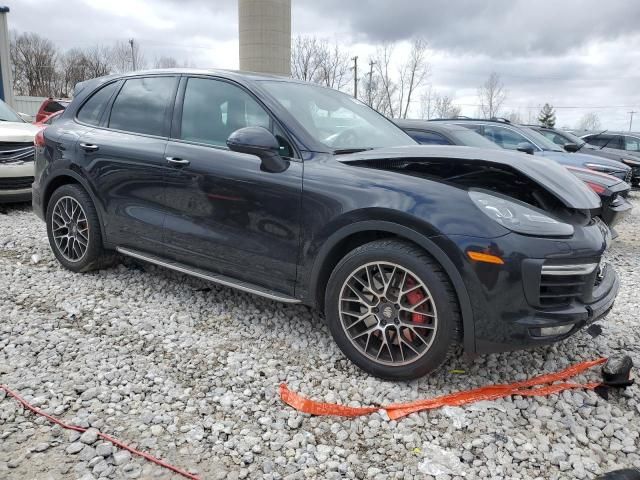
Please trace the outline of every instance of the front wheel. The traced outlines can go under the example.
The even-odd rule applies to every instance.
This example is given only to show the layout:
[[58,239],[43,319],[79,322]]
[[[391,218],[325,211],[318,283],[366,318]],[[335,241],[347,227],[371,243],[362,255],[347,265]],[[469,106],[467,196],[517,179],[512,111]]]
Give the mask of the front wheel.
[[337,344],[348,358],[363,370],[381,378],[397,380],[415,379],[433,371],[443,363],[459,335],[461,319],[456,296],[444,271],[426,252],[411,243],[395,240],[380,240],[358,247],[344,257],[335,268],[328,282],[325,300],[325,312],[328,325]]

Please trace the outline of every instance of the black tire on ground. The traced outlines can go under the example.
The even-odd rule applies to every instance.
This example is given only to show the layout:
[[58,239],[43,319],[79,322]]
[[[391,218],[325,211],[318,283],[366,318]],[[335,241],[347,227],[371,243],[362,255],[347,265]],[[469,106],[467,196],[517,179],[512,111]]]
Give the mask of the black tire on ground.
[[[111,266],[116,258],[114,254],[105,250],[103,246],[100,224],[99,218],[92,200],[88,193],[78,184],[66,184],[54,191],[49,201],[46,213],[46,224],[48,237],[51,249],[58,260],[65,268],[75,272],[86,272]],[[58,201],[68,196],[77,202],[82,208],[86,217],[88,242],[85,253],[76,260],[71,260],[65,257],[56,243],[53,236],[53,212]]]
[[[377,377],[392,380],[408,380],[421,377],[435,370],[444,362],[459,340],[462,329],[460,311],[456,295],[447,275],[439,264],[426,252],[412,243],[391,239],[382,239],[360,246],[347,254],[337,265],[331,275],[326,287],[325,304],[325,318],[334,339],[344,354],[355,364],[363,370]],[[433,339],[425,354],[411,363],[396,365],[378,362],[362,353],[352,342],[343,327],[340,315],[340,294],[343,286],[352,273],[363,266],[373,262],[386,262],[395,264],[414,273],[427,288],[437,311],[437,328]]]

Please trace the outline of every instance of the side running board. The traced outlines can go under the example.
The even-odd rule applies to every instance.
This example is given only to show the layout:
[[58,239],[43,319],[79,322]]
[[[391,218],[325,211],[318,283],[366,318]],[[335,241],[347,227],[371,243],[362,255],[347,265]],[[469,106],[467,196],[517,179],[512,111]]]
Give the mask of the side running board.
[[186,266],[177,262],[171,261],[145,253],[122,247],[115,248],[119,253],[182,273],[246,292],[284,303],[300,303],[300,299],[276,293],[266,289],[249,283],[236,280],[226,276],[215,274],[199,269]]

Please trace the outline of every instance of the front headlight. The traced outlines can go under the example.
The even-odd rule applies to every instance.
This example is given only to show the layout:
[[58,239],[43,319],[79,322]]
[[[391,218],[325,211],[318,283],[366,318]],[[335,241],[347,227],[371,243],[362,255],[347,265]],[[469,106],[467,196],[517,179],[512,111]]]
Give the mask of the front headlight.
[[559,221],[546,213],[534,207],[514,199],[494,193],[488,193],[484,191],[470,190],[468,194],[477,207],[486,215],[506,228],[515,232],[539,236],[568,236],[574,233],[573,226]]
[[624,171],[624,169],[620,168],[619,169],[608,165],[605,165],[597,163],[586,163],[585,166],[590,169],[606,173],[619,173]]

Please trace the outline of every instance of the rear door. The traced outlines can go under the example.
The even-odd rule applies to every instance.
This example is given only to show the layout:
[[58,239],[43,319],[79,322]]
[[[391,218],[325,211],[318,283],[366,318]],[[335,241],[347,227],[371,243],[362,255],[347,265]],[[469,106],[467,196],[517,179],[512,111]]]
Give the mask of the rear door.
[[[179,78],[175,76],[130,77],[119,84],[119,91],[113,95],[96,126],[83,134],[78,143],[78,150],[84,158],[83,163],[95,187],[105,213],[104,224],[107,240],[116,245],[159,254],[164,253],[162,236],[165,206],[164,178],[167,165],[164,154],[166,148],[174,99]],[[88,101],[79,112],[78,121],[83,122],[83,109],[87,108]]]
[[[303,166],[275,121],[255,97],[241,86],[222,79],[206,77],[185,77],[182,81],[174,115],[174,127],[165,155],[174,166],[167,177],[167,196],[168,212],[165,224],[169,257],[182,263],[265,287],[290,295],[294,293],[298,250]],[[290,159],[289,167],[279,174],[262,171],[259,157],[230,151],[225,144],[232,131],[248,126],[261,126],[271,130],[281,142],[281,155]]]

